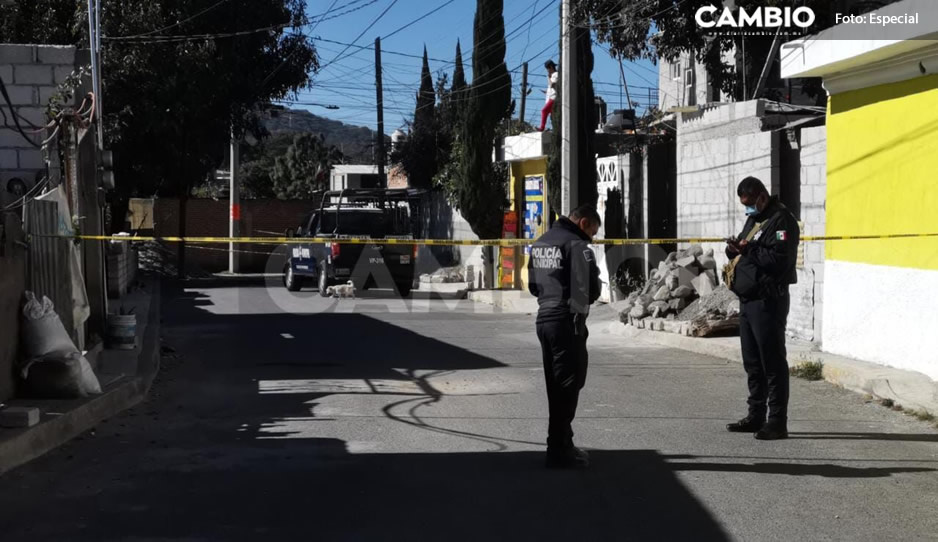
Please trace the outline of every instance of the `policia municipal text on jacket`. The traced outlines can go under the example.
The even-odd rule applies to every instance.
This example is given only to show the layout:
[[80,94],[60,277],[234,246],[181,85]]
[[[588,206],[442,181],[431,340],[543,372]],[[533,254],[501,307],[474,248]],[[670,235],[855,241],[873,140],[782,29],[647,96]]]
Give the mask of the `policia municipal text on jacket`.
[[759,440],[773,440],[787,438],[787,411],[789,399],[789,378],[785,341],[785,331],[790,304],[789,285],[796,283],[796,262],[800,233],[796,217],[774,196],[770,196],[762,182],[754,177],[748,177],[739,184],[737,191],[748,217],[740,236],[727,241],[726,253],[731,262],[737,258],[731,287],[740,299],[740,333],[743,364],[747,375],[749,392],[747,417],[728,425],[727,429],[732,432],[752,432]]
[[528,265],[530,293],[537,297],[539,307],[536,323],[537,335],[541,345],[549,408],[548,448],[546,466],[550,468],[584,467],[588,465],[588,454],[573,445],[572,422],[574,418],[579,394],[585,383],[588,361],[586,344],[588,333],[586,322],[590,305],[598,299],[600,292],[599,269],[588,243],[597,232],[601,222],[596,210],[591,207],[580,207],[568,217],[561,217],[550,230],[538,239],[532,247]]

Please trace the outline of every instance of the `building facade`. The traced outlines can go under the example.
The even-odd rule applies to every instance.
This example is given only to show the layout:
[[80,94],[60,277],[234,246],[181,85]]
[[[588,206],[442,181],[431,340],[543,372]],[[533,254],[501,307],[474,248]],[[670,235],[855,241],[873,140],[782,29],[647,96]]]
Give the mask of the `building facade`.
[[[938,191],[935,184],[938,154],[938,42],[926,39],[938,30],[938,4],[921,0],[905,0],[879,10],[882,15],[919,13],[921,24],[888,30],[888,36],[858,35],[853,25],[840,25],[802,41],[785,44],[782,48],[782,72],[785,77],[823,77],[828,94],[826,182],[826,233],[831,236],[872,236],[938,233]],[[823,348],[833,353],[921,372],[938,380],[938,292],[938,237],[918,237],[827,241],[824,245]]]

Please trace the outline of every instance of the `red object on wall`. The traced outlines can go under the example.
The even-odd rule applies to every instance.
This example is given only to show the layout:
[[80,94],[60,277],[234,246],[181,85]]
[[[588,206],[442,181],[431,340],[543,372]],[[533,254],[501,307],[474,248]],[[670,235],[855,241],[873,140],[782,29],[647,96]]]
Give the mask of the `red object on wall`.
[[[516,251],[514,247],[500,247],[500,253],[499,288],[514,288],[515,266],[515,259]],[[517,213],[512,211],[504,213],[502,239],[512,239],[517,238],[518,228],[518,220]]]

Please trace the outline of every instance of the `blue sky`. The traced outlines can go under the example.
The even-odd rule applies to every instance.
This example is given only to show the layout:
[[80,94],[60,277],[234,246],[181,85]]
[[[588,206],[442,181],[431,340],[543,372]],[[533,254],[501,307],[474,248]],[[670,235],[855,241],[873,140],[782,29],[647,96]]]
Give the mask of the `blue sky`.
[[[441,69],[451,76],[457,39],[461,42],[467,79],[471,80],[471,55],[476,0],[308,0],[307,10],[313,22],[323,13],[332,18],[308,28],[307,32],[314,37],[323,67],[314,77],[313,88],[300,94],[298,101],[336,105],[340,110],[328,110],[315,106],[293,106],[307,109],[316,114],[348,123],[376,128],[374,54],[372,47],[377,36],[382,38],[382,57],[385,104],[385,132],[389,134],[412,118],[418,86],[423,48],[426,44],[434,80]],[[505,0],[504,16],[507,39],[506,63],[512,72],[513,98],[520,99],[521,63],[529,61],[529,84],[535,88],[528,98],[525,119],[536,125],[545,95],[540,91],[546,84],[545,60],[552,58],[558,62],[559,0]],[[594,43],[595,66],[593,75],[595,90],[609,103],[609,111],[619,108],[621,91],[619,62]],[[625,74],[634,100],[643,108],[649,100],[649,87],[657,87],[657,69],[650,61],[625,64]],[[352,43],[361,33],[356,45],[370,47],[364,50],[344,45]],[[404,29],[398,30],[433,10],[438,10]],[[372,28],[365,29],[377,19]]]

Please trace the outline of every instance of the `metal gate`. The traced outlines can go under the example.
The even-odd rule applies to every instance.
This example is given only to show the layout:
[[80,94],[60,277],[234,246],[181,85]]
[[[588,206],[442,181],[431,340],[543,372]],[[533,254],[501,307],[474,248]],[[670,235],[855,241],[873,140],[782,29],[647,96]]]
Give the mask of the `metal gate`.
[[26,206],[26,232],[29,237],[27,288],[35,294],[38,300],[45,296],[54,303],[56,311],[74,341],[76,339],[73,322],[73,305],[68,245],[72,241],[63,238],[51,237],[59,233],[58,222],[59,218],[58,205],[55,201],[30,200]]

